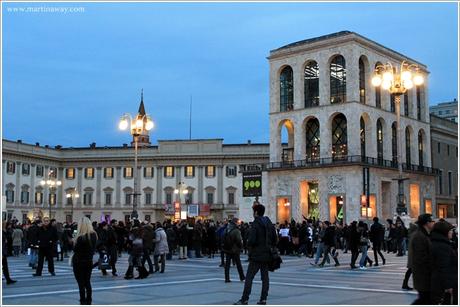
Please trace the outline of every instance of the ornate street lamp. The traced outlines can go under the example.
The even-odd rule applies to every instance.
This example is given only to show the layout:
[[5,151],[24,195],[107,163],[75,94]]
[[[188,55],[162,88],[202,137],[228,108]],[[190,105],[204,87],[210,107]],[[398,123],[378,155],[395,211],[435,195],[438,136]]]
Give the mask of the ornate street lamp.
[[[50,193],[51,193],[51,191],[56,189],[57,186],[61,186],[62,184],[63,183],[59,180],[55,179],[50,179],[51,177],[56,178],[56,175],[53,170],[50,170],[48,174],[48,179],[46,180],[41,180],[40,183],[42,186],[47,187],[48,187]],[[48,198],[49,208],[49,217],[51,220],[51,205],[52,207],[51,201],[50,194],[49,194]],[[56,196],[54,196],[53,201],[53,203],[56,203]]]
[[130,127],[130,132],[134,139],[135,154],[134,175],[134,182],[133,205],[133,210],[131,216],[132,219],[138,219],[137,206],[137,196],[141,194],[138,191],[137,176],[138,178],[138,140],[143,131],[149,131],[154,128],[154,123],[149,115],[139,113],[133,118],[129,113],[125,113],[121,118],[119,122],[119,130],[126,130]]
[[[174,194],[178,195],[179,199],[179,204],[181,208],[181,214],[182,212],[181,195],[184,195],[184,197],[189,193],[187,185],[183,182],[179,182],[178,187],[174,190]],[[185,212],[187,212],[187,205],[185,204],[185,210],[186,208]],[[184,203],[185,203],[185,199],[184,198]],[[182,215],[181,218],[182,220]]]
[[66,194],[66,198],[71,200],[71,224],[73,223],[73,219],[74,203],[74,198],[79,198],[79,195],[75,187],[74,189],[73,187],[72,191]]
[[404,193],[404,188],[403,181],[409,178],[403,178],[402,171],[402,163],[401,159],[402,149],[402,143],[400,119],[400,109],[401,97],[406,91],[411,89],[424,83],[424,78],[420,71],[420,69],[417,65],[402,61],[400,66],[394,66],[390,63],[383,65],[379,65],[375,68],[374,75],[371,81],[373,86],[377,87],[381,86],[382,89],[386,90],[395,97],[395,105],[397,117],[397,132],[398,146],[397,150],[398,170],[399,175],[397,179],[398,183],[397,214],[399,215],[403,212],[407,214],[406,201]]

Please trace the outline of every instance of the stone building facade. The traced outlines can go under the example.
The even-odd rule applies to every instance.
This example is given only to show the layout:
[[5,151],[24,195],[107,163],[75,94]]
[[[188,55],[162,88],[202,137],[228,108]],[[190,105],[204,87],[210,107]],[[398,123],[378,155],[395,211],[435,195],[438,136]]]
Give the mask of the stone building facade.
[[[394,97],[382,90],[373,88],[371,78],[376,65],[389,62],[396,66],[404,60],[417,64],[428,81],[428,72],[426,66],[355,33],[345,31],[290,44],[270,52],[268,59],[270,64],[270,163],[267,167],[268,175],[268,199],[270,216],[281,222],[293,218],[298,221],[312,213],[309,207],[312,185],[315,193],[315,210],[319,211],[319,218],[333,220],[341,217],[347,222],[363,218],[371,218],[376,215],[384,218],[393,217],[396,207],[397,181],[393,180],[398,177],[396,116]],[[409,91],[401,99],[401,133],[403,145],[402,156],[404,176],[408,178],[404,183],[408,214],[412,217],[431,210],[435,195],[435,171],[431,168],[430,131],[427,95],[428,82]],[[369,185],[363,177],[364,168],[369,168]],[[369,203],[363,191],[369,187]],[[286,140],[282,140],[283,133],[287,135]]]
[[[16,216],[18,220],[35,216],[51,216],[61,221],[70,220],[73,213],[73,220],[77,220],[84,215],[88,216],[93,220],[115,219],[126,220],[132,212],[133,195],[133,182],[134,150],[132,146],[112,147],[97,147],[93,145],[86,148],[53,148],[3,140],[2,178],[4,218]],[[157,146],[144,146],[139,149],[139,166],[138,179],[141,193],[138,203],[139,218],[154,221],[172,217],[165,208],[180,200],[174,192],[182,181],[189,193],[181,196],[180,204],[197,205],[199,217],[217,219],[236,217],[248,220],[252,217],[251,207],[253,199],[242,197],[241,189],[242,179],[239,171],[240,165],[256,163],[266,163],[268,159],[268,144],[240,144],[224,145],[222,139],[209,139],[205,140],[181,140],[159,141]],[[41,180],[49,180],[51,170],[62,183],[61,187],[51,188],[41,185]],[[67,199],[67,194],[80,196]]]
[[435,115],[430,115],[432,152],[432,159],[433,167],[440,170],[436,182],[436,216],[444,218],[454,218],[458,216],[458,124],[452,120],[439,117]]

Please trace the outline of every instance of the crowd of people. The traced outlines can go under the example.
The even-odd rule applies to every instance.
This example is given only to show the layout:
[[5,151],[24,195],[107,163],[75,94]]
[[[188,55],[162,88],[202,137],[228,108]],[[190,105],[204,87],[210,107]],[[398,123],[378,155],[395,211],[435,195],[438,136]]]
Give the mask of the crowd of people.
[[[231,282],[229,273],[232,262],[237,268],[240,280],[245,282],[245,291],[239,304],[247,303],[253,277],[260,269],[263,279],[268,279],[268,269],[259,263],[266,261],[263,248],[270,244],[277,247],[281,255],[288,255],[310,258],[307,262],[319,268],[334,260],[334,266],[340,266],[338,254],[350,252],[350,268],[364,270],[369,266],[386,265],[385,253],[403,256],[409,253],[408,266],[402,289],[412,290],[408,283],[412,273],[415,288],[420,294],[419,302],[439,302],[446,299],[438,291],[445,290],[454,298],[457,290],[456,276],[454,281],[450,275],[457,272],[457,256],[458,241],[454,227],[443,220],[427,224],[421,215],[416,224],[409,223],[407,218],[397,216],[382,223],[376,216],[371,223],[354,221],[348,224],[304,218],[302,222],[293,221],[273,224],[266,219],[258,219],[255,211],[254,222],[248,223],[235,219],[221,221],[205,220],[173,221],[155,222],[134,220],[126,223],[114,220],[97,223],[83,217],[78,223],[61,223],[47,217],[19,224],[15,219],[3,223],[3,271],[8,285],[15,282],[8,274],[7,256],[18,257],[21,253],[28,255],[29,265],[35,272],[32,276],[41,276],[45,257],[48,263],[48,271],[54,277],[54,260],[61,261],[70,256],[79,288],[81,304],[91,304],[91,272],[96,267],[106,276],[108,269],[114,277],[118,276],[117,263],[124,252],[128,254],[128,268],[124,275],[125,279],[142,279],[157,272],[164,273],[166,269],[166,261],[176,256],[178,260],[220,256],[220,266],[224,268],[225,282]],[[267,230],[261,226],[268,223],[273,226],[274,238],[265,237],[261,245],[257,243]],[[241,263],[240,254],[248,254],[249,267],[245,276]],[[265,304],[268,293],[268,284],[263,284],[262,294],[259,303]],[[373,261],[368,255],[368,248],[373,248]],[[93,253],[99,256],[97,261],[93,261]],[[418,261],[421,254],[425,255],[423,260]],[[420,245],[425,243],[424,250]],[[259,212],[259,218],[264,212]]]

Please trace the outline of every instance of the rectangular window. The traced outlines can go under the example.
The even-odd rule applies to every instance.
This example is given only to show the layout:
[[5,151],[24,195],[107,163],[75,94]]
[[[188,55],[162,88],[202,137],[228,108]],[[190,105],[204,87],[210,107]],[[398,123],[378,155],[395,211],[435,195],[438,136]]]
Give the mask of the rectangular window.
[[6,193],[6,199],[7,203],[13,203],[14,201],[14,190],[7,190]]
[[185,203],[188,204],[192,204],[193,202],[193,194],[190,190],[185,196]]
[[147,205],[151,205],[152,201],[152,193],[146,193],[145,196],[145,204]]
[[85,168],[85,177],[86,179],[90,179],[94,178],[94,168]]
[[441,151],[441,144],[439,141],[437,144],[437,150],[439,154]]
[[229,192],[228,195],[228,203],[232,205],[235,204],[235,196],[234,192]]
[[7,173],[12,174],[16,173],[15,172],[15,167],[16,163],[14,162],[8,161],[7,164]]
[[40,204],[40,206],[43,202],[43,193],[41,192],[36,192],[35,195],[35,202],[36,204]]
[[450,145],[447,145],[447,154],[449,157],[450,153]]
[[421,120],[421,88],[422,87],[418,86],[416,88],[416,93],[417,111],[417,119],[420,120]]
[[124,170],[124,178],[132,178],[133,176],[133,168],[131,167],[125,167]]
[[237,166],[227,166],[226,169],[226,176],[229,177],[236,177],[237,175]]
[[438,178],[439,182],[438,180],[439,184],[439,194],[442,195],[443,193],[443,172],[441,169],[439,172],[439,180]]
[[56,203],[56,194],[54,193],[50,193],[49,196],[49,204],[51,205],[55,205]]
[[22,175],[30,175],[30,164],[28,164],[24,163],[23,165],[22,163]]
[[450,170],[448,173],[448,195],[452,195],[452,173]]
[[75,177],[75,169],[73,168],[67,168],[66,171],[66,179],[74,179]]
[[105,167],[107,168],[104,168],[104,178],[109,179],[113,178],[113,168],[109,167]]
[[404,116],[409,116],[409,103],[408,92],[407,90],[404,94]]
[[214,193],[207,193],[207,204],[211,204],[210,205],[214,203]]
[[131,205],[132,203],[132,197],[133,195],[129,193],[126,193],[125,196],[125,204],[127,205]]
[[166,192],[165,196],[166,204],[172,204],[172,193],[170,192]]
[[172,166],[166,166],[164,169],[164,177],[169,178],[175,177],[174,176],[174,167]]
[[43,177],[44,167],[41,165],[37,165],[36,168],[36,176],[39,177]]
[[194,166],[186,166],[185,169],[185,177],[194,177],[195,175],[195,170]]
[[153,167],[144,167],[144,178],[152,178],[153,176]]
[[215,175],[215,166],[206,166],[205,172],[205,176],[208,177],[214,177]]
[[21,203],[23,204],[27,204],[29,201],[29,192],[27,191],[21,191]]
[[92,192],[85,192],[83,201],[84,205],[91,205],[92,203]]
[[390,97],[390,111],[394,113],[396,111],[395,98],[395,94],[391,94]]
[[72,196],[68,197],[67,196],[67,200],[66,205],[73,205],[73,197],[71,193],[70,195]]
[[111,198],[112,194],[110,193],[105,193],[105,205],[111,205],[112,201],[111,203]]

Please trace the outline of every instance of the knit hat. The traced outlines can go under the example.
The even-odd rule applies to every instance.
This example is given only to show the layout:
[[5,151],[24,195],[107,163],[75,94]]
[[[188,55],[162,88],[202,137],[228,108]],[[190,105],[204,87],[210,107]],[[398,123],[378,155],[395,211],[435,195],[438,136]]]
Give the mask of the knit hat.
[[433,227],[432,232],[436,232],[441,234],[447,237],[449,231],[454,228],[451,224],[445,221],[439,221],[435,223]]

